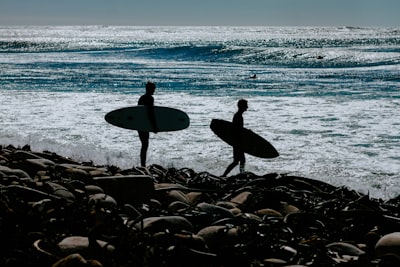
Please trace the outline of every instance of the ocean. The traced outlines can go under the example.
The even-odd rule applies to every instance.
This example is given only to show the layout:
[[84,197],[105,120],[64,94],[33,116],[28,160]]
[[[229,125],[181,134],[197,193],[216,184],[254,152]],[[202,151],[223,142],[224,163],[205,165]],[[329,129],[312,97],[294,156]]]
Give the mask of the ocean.
[[[103,119],[106,113],[117,108],[136,105],[147,81],[156,82],[155,104],[181,109],[189,115],[191,122],[190,127],[182,131],[151,134],[147,163],[176,168],[190,168],[196,171],[221,175],[232,160],[232,149],[211,131],[209,125],[213,118],[231,120],[237,109],[236,104],[241,97],[248,100],[249,110],[243,114],[245,126],[267,139],[281,153],[277,159],[262,159],[247,155],[246,170],[261,175],[273,172],[303,176],[350,188],[374,197],[386,199],[398,196],[400,188],[400,28],[308,27],[180,27],[80,26],[0,26],[0,144],[19,146],[29,144],[32,150],[47,150],[82,161],[92,161],[98,165],[109,164],[125,168],[139,165],[140,144],[137,132],[112,126]],[[238,173],[237,167],[230,175]]]

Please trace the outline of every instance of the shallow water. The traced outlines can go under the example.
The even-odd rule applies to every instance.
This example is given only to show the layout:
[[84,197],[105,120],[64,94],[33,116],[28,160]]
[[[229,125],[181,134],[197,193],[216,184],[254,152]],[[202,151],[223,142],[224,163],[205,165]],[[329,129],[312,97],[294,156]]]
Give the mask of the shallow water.
[[[190,116],[191,124],[188,129],[177,132],[152,134],[148,156],[148,164],[156,163],[171,167],[187,167],[220,175],[233,158],[231,148],[216,137],[208,127],[212,118],[231,120],[236,108],[237,99],[245,98],[249,101],[249,110],[244,114],[245,126],[260,134],[273,144],[281,154],[277,159],[263,159],[247,156],[247,170],[259,174],[274,172],[296,174],[350,187],[377,197],[390,198],[398,194],[400,133],[399,114],[400,29],[324,28],[169,27],[4,27],[0,28],[0,144],[31,145],[33,150],[49,150],[81,160],[92,160],[100,164],[114,164],[125,168],[139,164],[139,141],[136,132],[115,127],[105,122],[104,115],[113,109],[136,104],[147,80],[153,80],[158,86],[155,96],[156,104],[182,109]],[[257,74],[257,79],[248,79],[253,74]]]

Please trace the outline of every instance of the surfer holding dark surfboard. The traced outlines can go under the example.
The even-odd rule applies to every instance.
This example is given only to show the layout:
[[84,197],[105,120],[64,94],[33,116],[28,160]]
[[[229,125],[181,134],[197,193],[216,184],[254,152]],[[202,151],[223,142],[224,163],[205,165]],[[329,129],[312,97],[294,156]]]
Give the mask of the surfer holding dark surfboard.
[[226,177],[233,168],[239,164],[240,173],[244,173],[245,163],[245,154],[243,150],[238,146],[240,144],[242,136],[241,135],[244,125],[243,114],[248,108],[247,100],[241,99],[237,102],[238,110],[235,114],[232,121],[233,126],[232,131],[233,129],[233,161],[227,168],[222,177]]
[[[148,113],[150,121],[153,126],[154,131],[152,131],[156,133],[158,132],[155,118],[154,107],[154,100],[153,95],[155,91],[156,87],[156,85],[155,84],[151,82],[147,82],[146,87],[146,93],[140,97],[138,101],[138,105],[143,105],[148,107]],[[140,154],[141,166],[145,167],[146,165],[147,150],[149,145],[149,132],[143,131],[138,131],[139,136],[141,143],[141,149]]]

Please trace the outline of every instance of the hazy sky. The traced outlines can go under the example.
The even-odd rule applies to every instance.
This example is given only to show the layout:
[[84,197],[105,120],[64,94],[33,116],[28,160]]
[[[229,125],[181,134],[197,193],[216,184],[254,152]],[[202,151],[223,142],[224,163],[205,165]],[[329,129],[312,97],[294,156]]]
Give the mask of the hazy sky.
[[197,25],[201,26],[212,25],[245,26],[387,26],[400,26],[400,0],[62,0],[0,0],[0,25],[131,25],[135,26],[146,25],[183,25],[188,26]]

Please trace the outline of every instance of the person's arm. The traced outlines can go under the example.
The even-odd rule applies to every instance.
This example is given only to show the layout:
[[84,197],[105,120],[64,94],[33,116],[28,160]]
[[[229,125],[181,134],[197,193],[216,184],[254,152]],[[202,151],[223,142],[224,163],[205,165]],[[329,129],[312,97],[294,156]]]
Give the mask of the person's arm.
[[242,131],[243,127],[241,119],[242,118],[238,115],[240,114],[236,114],[233,119],[232,124],[233,122],[233,138],[234,140],[233,145],[234,147],[240,145],[241,141]]

